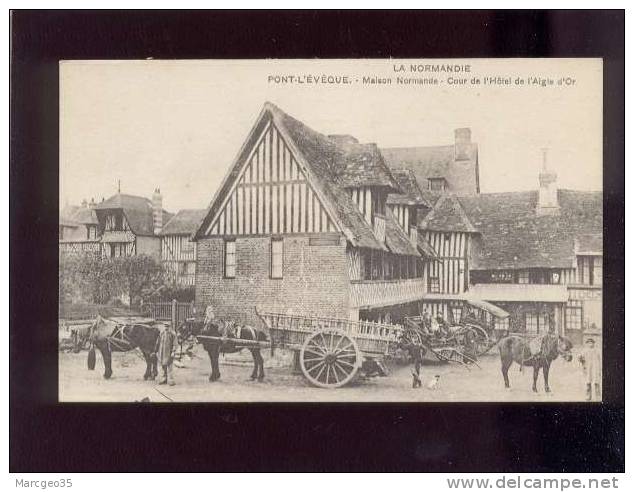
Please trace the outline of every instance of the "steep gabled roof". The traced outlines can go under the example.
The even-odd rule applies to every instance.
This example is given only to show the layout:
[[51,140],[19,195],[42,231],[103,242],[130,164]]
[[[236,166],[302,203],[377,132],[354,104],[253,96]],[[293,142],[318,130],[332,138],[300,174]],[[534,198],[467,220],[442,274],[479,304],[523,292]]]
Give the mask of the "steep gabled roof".
[[603,225],[602,202],[602,193],[565,190],[558,190],[559,213],[552,215],[537,215],[538,191],[482,194],[476,197],[461,197],[460,201],[473,224],[481,234],[473,265],[473,269],[564,268],[570,268],[574,265],[576,250],[588,247],[602,251],[602,229]]
[[433,204],[430,200],[429,194],[425,195],[420,188],[413,172],[408,169],[391,169],[392,174],[400,187],[403,193],[389,193],[387,200],[387,204],[400,204],[405,205],[420,206],[432,209]]
[[378,241],[371,226],[365,220],[358,207],[352,200],[346,188],[354,186],[382,186],[390,191],[401,192],[399,187],[375,144],[359,144],[353,139],[343,139],[335,137],[328,137],[310,128],[303,123],[287,114],[271,103],[265,103],[261,113],[228,173],[212,200],[203,220],[194,235],[194,240],[204,235],[207,228],[220,208],[220,197],[225,196],[238,176],[251,148],[261,132],[271,120],[295,156],[301,168],[306,174],[313,188],[335,223],[354,246],[385,250],[385,246]]
[[[118,193],[96,205],[95,209],[98,215],[106,210],[121,209],[124,213],[131,229],[134,234],[142,236],[154,236],[152,204],[150,200],[144,197]],[[163,224],[169,221],[173,215],[163,209]]]
[[205,215],[206,210],[202,209],[184,209],[177,212],[163,227],[160,235],[189,235],[193,234]]
[[376,144],[360,144],[355,141],[326,136],[310,128],[300,121],[285,113],[270,102],[265,105],[284,126],[293,139],[298,149],[319,175],[332,181],[342,188],[368,186],[384,187],[396,192],[401,191]]
[[455,145],[416,147],[381,148],[381,152],[389,166],[394,169],[399,168],[405,168],[413,171],[420,185],[424,187],[429,178],[445,178],[449,185],[449,191],[458,195],[471,195],[479,192],[478,165],[478,148],[476,143],[463,144],[467,159],[455,160]]
[[444,194],[438,199],[433,208],[423,220],[420,226],[423,229],[431,231],[450,232],[460,232],[475,233],[479,231],[470,220],[457,197],[453,195]]

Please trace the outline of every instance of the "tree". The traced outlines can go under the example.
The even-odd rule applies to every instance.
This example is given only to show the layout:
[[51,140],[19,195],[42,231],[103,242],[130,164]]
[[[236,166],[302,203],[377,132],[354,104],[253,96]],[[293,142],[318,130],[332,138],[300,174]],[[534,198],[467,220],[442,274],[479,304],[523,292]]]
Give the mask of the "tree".
[[144,295],[155,290],[164,283],[164,269],[160,262],[148,255],[136,255],[138,256],[121,257],[113,258],[115,274],[118,280],[119,286],[122,293],[129,298],[130,306],[137,306]]
[[105,304],[122,294],[122,286],[118,275],[116,262],[113,259],[94,255],[88,255],[78,258],[74,273],[74,282],[82,291],[86,293],[91,301],[100,304]]

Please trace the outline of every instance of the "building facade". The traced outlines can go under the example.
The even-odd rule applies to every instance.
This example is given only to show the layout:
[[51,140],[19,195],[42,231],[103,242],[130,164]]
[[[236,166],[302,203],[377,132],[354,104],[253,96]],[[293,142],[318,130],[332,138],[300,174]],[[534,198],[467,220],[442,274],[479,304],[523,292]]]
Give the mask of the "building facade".
[[388,195],[403,193],[375,144],[361,144],[352,137],[344,135],[326,136],[316,132],[270,103],[266,103],[230,171],[214,198],[193,238],[197,245],[196,302],[200,309],[212,304],[219,316],[255,321],[254,308],[306,316],[391,321],[418,311],[417,306],[424,292],[423,270],[430,251],[423,238],[411,233],[397,219],[388,205]]
[[94,209],[96,205],[93,198],[89,204],[85,199],[80,206],[67,206],[60,212],[59,229],[59,249],[61,254],[66,255],[100,254],[101,249],[100,242],[99,223]]
[[168,275],[168,280],[178,285],[185,286],[191,286],[195,285],[196,261],[196,243],[191,241],[191,237],[204,216],[206,210],[190,209],[185,209],[180,211],[165,224],[160,232],[161,242],[161,261]]

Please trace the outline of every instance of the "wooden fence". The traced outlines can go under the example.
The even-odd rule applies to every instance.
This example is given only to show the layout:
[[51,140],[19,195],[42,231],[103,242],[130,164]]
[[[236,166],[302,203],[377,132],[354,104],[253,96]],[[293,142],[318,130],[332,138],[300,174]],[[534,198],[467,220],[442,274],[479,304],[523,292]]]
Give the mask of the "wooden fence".
[[175,329],[187,318],[193,317],[194,313],[194,302],[178,302],[174,300],[170,302],[150,303],[145,305],[148,310],[149,316],[158,320],[171,321],[172,325]]

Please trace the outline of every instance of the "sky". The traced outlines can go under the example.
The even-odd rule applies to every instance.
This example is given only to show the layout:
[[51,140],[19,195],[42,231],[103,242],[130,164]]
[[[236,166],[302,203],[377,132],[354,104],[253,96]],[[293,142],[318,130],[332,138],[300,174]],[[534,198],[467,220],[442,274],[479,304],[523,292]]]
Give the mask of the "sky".
[[[455,128],[471,127],[473,141],[478,142],[481,193],[536,189],[542,162],[541,149],[547,146],[549,169],[557,173],[559,188],[602,190],[602,67],[600,59],[394,60],[380,60],[96,61],[63,61],[60,66],[60,206],[114,195],[120,179],[121,192],[150,197],[154,189],[160,186],[164,208],[172,212],[185,208],[206,208],[245,140],[265,101],[269,101],[322,134],[351,134],[361,142],[375,142],[381,147],[445,145],[453,143]],[[298,83],[275,83],[275,77],[284,75],[348,77],[350,84]],[[470,66],[470,73],[422,73],[411,70],[411,66],[445,63]],[[398,76],[408,78],[437,77],[439,85],[397,85]],[[500,76],[512,82],[508,85],[483,85],[484,78]],[[393,80],[391,85],[363,84],[363,76]],[[554,85],[527,85],[528,78],[550,78]],[[525,85],[514,85],[517,78],[524,79]]]

